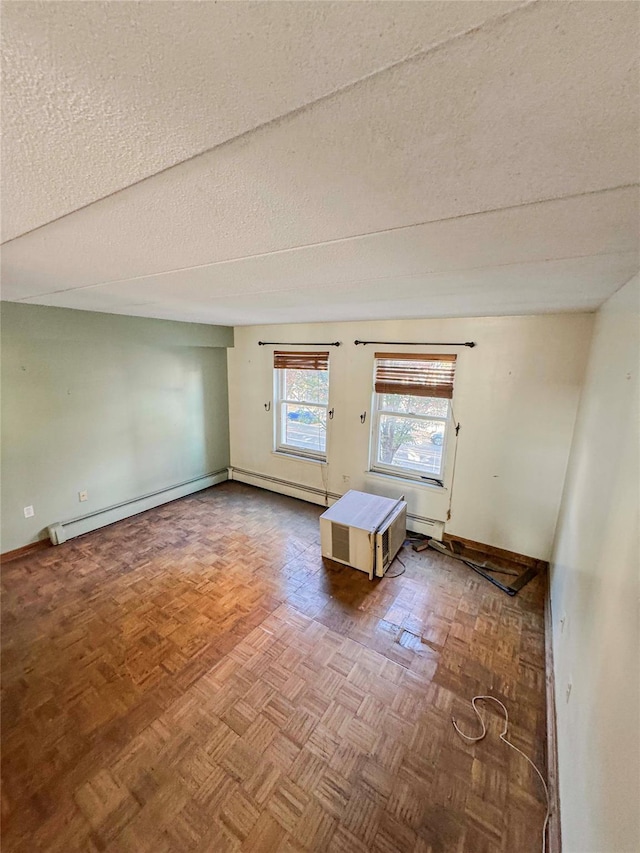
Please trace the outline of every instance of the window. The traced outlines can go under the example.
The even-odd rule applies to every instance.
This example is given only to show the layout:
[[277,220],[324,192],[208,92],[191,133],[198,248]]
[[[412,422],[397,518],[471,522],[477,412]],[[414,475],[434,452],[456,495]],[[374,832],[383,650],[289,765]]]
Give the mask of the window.
[[328,367],[329,352],[283,352],[275,351],[274,356],[275,390],[276,450],[282,452],[322,461],[326,460],[326,444],[329,376]]
[[442,486],[444,475],[444,463],[448,438],[456,361],[456,355],[375,354],[375,374],[374,415],[372,421],[372,439],[371,468],[375,471],[430,481]]

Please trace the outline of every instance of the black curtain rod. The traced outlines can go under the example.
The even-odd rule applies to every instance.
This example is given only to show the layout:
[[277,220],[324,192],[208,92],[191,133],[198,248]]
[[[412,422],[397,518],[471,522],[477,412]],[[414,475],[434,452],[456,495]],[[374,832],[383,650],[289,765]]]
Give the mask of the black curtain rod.
[[335,341],[329,344],[317,344],[312,341],[305,341],[304,343],[298,342],[296,343],[292,341],[258,341],[258,346],[261,347],[340,347],[340,341]]
[[385,345],[414,346],[462,346],[472,348],[476,346],[476,342],[459,342],[455,343],[451,342],[417,342],[395,341],[365,341],[355,340],[354,345],[366,345],[370,344]]

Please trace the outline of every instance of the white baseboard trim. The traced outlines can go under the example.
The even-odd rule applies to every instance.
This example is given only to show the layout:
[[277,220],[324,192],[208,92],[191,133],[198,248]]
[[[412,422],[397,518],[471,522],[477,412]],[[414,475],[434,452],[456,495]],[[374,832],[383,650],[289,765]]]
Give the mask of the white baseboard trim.
[[225,468],[154,492],[95,511],[84,516],[50,525],[48,529],[52,544],[57,545],[76,537],[180,498],[211,487],[228,479],[228,469]]
[[[319,488],[308,486],[268,475],[237,468],[231,466],[229,470],[229,479],[302,500],[322,506],[329,506],[343,496],[339,493],[327,492]],[[442,541],[444,522],[431,519],[413,514],[407,512],[408,526],[413,532],[421,533]]]
[[322,506],[326,506],[340,498],[340,494],[325,491],[319,488],[308,486],[263,474],[234,467],[231,466],[229,479],[251,485]]

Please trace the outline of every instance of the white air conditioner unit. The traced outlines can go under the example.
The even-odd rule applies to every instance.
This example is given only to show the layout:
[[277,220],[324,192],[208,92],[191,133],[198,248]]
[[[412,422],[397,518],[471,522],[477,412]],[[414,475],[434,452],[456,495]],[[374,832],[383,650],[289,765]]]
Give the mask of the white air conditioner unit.
[[367,573],[372,580],[374,576],[382,577],[406,539],[406,502],[401,498],[396,500],[352,490],[342,497],[320,517],[321,550],[323,556]]

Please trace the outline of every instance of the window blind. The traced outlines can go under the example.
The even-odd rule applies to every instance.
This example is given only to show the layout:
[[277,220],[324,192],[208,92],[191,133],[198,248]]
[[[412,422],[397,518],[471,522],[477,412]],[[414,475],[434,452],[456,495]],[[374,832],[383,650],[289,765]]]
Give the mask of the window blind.
[[404,394],[451,399],[453,395],[456,361],[456,354],[419,355],[404,353],[376,353],[375,382],[375,392],[382,394]]
[[274,351],[274,368],[279,369],[323,370],[328,370],[329,355],[329,351],[311,352],[296,352]]

